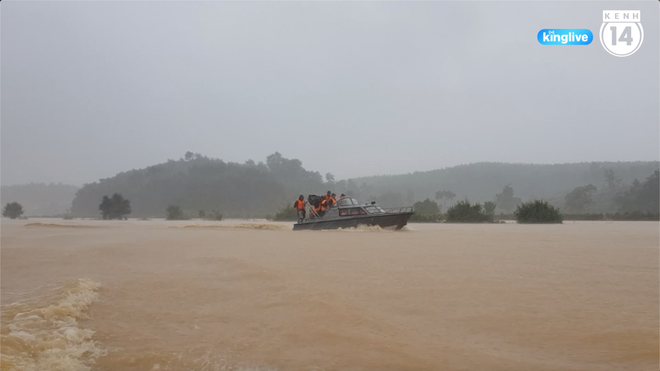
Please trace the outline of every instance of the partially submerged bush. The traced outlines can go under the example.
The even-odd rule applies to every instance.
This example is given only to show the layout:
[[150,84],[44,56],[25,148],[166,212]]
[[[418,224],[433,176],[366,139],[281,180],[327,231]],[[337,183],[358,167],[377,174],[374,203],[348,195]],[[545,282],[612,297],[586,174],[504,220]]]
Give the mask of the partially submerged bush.
[[200,219],[206,220],[219,221],[223,219],[223,214],[217,211],[209,211],[199,210],[198,215]]
[[185,216],[185,215],[183,211],[179,206],[175,205],[169,205],[167,209],[167,220],[185,220],[190,219]]
[[435,201],[432,201],[428,198],[423,201],[415,202],[413,206],[415,213],[411,216],[410,221],[413,222],[425,222],[429,223],[434,222],[442,222],[442,217],[440,208]]
[[559,210],[551,205],[546,201],[538,200],[534,200],[518,206],[514,214],[518,223],[562,223],[563,218]]
[[119,193],[114,193],[111,197],[107,196],[103,196],[102,201],[103,202],[99,205],[99,209],[102,215],[102,219],[106,220],[107,219],[111,220],[116,219],[127,219],[127,215],[131,213],[130,201],[126,199]]
[[493,222],[493,214],[487,214],[483,207],[480,203],[472,204],[467,200],[463,201],[460,201],[456,204],[447,210],[446,218],[446,222],[465,223]]
[[3,210],[2,215],[3,216],[11,218],[9,219],[14,219],[18,218],[24,213],[22,205],[17,202],[10,202],[12,203],[7,203]]

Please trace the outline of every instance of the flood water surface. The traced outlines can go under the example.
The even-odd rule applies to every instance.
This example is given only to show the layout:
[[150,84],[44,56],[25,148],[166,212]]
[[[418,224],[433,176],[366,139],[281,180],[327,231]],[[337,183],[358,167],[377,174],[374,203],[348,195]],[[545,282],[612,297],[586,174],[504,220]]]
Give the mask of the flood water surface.
[[241,221],[208,222],[39,220],[2,221],[1,260],[1,370],[197,370],[319,370],[457,370],[523,371],[536,370],[658,370],[659,344],[659,223],[635,222],[588,222],[538,226],[507,224],[488,225],[414,224],[399,232],[372,228],[332,231],[291,231],[291,224]]

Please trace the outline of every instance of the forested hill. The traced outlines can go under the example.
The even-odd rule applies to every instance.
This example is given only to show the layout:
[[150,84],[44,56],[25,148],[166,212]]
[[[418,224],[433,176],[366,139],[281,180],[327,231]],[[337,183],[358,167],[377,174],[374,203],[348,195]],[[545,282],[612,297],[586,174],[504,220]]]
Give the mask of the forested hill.
[[[646,180],[659,168],[659,162],[611,162],[541,165],[493,163],[476,163],[437,170],[400,175],[367,177],[335,182],[331,174],[327,174],[324,180],[320,173],[304,169],[300,160],[287,159],[276,153],[268,157],[265,163],[250,161],[242,164],[213,159],[189,152],[182,159],[127,172],[86,185],[77,192],[71,208],[73,216],[99,217],[99,204],[104,196],[119,193],[130,201],[132,209],[131,217],[164,217],[168,205],[176,205],[194,215],[200,210],[220,212],[229,217],[261,217],[275,212],[283,206],[290,206],[299,194],[322,194],[327,190],[356,196],[362,201],[376,200],[385,206],[405,206],[429,198],[433,200],[443,192],[455,195],[450,199],[439,199],[440,205],[445,207],[465,198],[475,202],[494,201],[508,184],[513,192],[508,199],[515,203],[541,198],[563,208],[566,195],[577,188],[591,184],[597,189],[585,188],[583,193],[577,192],[576,212],[593,212],[616,211],[622,207],[615,203],[615,198],[624,194],[640,181],[643,189]],[[498,212],[509,212],[506,205],[501,203]]]
[[39,183],[2,186],[0,191],[1,199],[0,201],[3,206],[10,202],[17,202],[23,206],[25,216],[46,216],[62,214],[66,213],[71,206],[72,201],[76,192],[79,188],[72,185],[49,183],[51,184]]
[[132,210],[131,217],[164,217],[168,205],[177,205],[187,212],[195,213],[199,210],[222,212],[225,216],[242,217],[262,217],[269,213],[273,213],[284,205],[292,204],[294,199],[301,193],[320,193],[325,191],[323,179],[320,173],[305,170],[298,159],[287,159],[278,153],[268,156],[266,163],[250,161],[243,164],[227,162],[188,152],[185,157],[177,161],[172,160],[143,169],[124,172],[98,182],[87,184],[78,191],[72,204],[71,211],[73,216],[99,216],[99,205],[103,196],[119,193],[130,201]]
[[614,197],[630,188],[635,180],[643,181],[653,174],[659,167],[659,161],[640,162],[605,162],[554,164],[475,163],[436,170],[398,175],[363,177],[351,180],[348,186],[361,195],[387,195],[383,203],[398,203],[407,204],[427,198],[434,199],[438,191],[449,191],[455,194],[453,202],[467,198],[472,201],[495,201],[497,194],[502,192],[505,186],[510,185],[516,198],[526,201],[536,198],[542,198],[560,207],[564,207],[565,196],[575,188],[592,184],[598,189],[594,201],[599,201],[599,194],[603,200],[590,211],[616,211],[617,206],[611,202]]

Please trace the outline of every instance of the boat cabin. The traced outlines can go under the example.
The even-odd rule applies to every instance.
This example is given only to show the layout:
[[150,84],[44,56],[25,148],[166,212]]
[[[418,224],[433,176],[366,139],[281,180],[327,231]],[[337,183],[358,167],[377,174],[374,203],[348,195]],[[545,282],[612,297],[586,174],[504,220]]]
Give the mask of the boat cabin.
[[327,214],[333,214],[336,212],[340,217],[347,216],[352,216],[372,214],[384,214],[388,212],[374,203],[370,204],[360,204],[355,198],[349,197],[344,197],[336,201],[338,202],[329,210]]

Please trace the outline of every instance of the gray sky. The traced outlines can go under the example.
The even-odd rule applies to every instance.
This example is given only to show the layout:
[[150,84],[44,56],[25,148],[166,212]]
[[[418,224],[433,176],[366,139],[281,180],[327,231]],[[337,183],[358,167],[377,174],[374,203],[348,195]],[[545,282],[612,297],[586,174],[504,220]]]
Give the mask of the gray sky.
[[[188,150],[228,161],[262,160],[275,151],[301,160],[307,169],[336,174],[337,179],[366,175],[403,173],[483,161],[550,163],[613,160],[659,160],[659,2],[412,2],[13,2],[3,1],[1,5],[1,184],[59,181],[78,185],[180,157]],[[604,51],[598,34],[604,9],[639,9],[644,30],[643,46],[631,57],[617,58]],[[543,28],[584,28],[592,30],[595,39],[589,46],[545,46],[538,43],[535,35]]]

